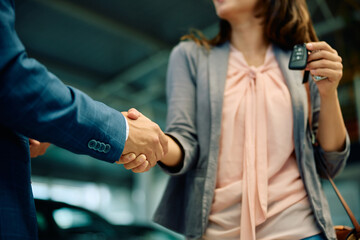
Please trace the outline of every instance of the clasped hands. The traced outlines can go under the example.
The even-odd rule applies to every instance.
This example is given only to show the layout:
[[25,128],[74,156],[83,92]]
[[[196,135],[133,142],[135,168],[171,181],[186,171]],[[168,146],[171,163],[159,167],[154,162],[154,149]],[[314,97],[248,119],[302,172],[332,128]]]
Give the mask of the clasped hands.
[[[123,154],[118,161],[115,162],[118,164],[123,164],[126,169],[131,170],[136,173],[145,172],[155,166],[159,160],[160,160],[168,153],[168,140],[166,136],[162,131],[158,125],[140,113],[136,109],[132,108],[127,112],[121,112],[127,119],[129,127],[129,135],[124,147]],[[30,153],[31,158],[34,158],[43,155],[46,151],[50,144],[51,143],[40,142],[33,139],[29,139]]]
[[136,173],[145,172],[155,166],[159,160],[160,160],[168,153],[168,140],[166,136],[162,131],[158,125],[140,113],[136,109],[132,108],[127,112],[121,112],[127,119],[129,127],[129,135],[124,147],[123,154],[118,161],[115,162],[118,164],[123,164],[126,169],[131,170]]

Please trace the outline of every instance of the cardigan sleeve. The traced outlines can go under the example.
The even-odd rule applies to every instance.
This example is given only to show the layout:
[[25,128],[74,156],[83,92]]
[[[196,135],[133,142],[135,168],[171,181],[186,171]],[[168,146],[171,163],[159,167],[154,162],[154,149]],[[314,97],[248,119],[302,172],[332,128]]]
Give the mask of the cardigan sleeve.
[[[318,161],[322,161],[321,166],[324,166],[327,170],[330,176],[333,177],[337,175],[345,166],[350,153],[350,139],[347,131],[346,133],[345,146],[342,151],[331,152],[327,152],[322,149],[320,145],[314,149],[319,153],[320,159],[315,159]],[[320,109],[320,97],[318,89],[316,84],[310,76],[309,80],[311,97],[312,111],[312,127],[313,133],[315,137],[318,129]],[[325,177],[322,173],[321,175]]]
[[167,167],[160,163],[160,165],[166,173],[173,175],[181,175],[188,171],[194,164],[198,157],[199,146],[198,144],[196,120],[196,60],[194,56],[197,46],[192,42],[182,42],[174,48],[170,56],[167,74],[167,97],[168,109],[166,133],[174,139],[179,145],[183,152],[183,165],[176,169]]

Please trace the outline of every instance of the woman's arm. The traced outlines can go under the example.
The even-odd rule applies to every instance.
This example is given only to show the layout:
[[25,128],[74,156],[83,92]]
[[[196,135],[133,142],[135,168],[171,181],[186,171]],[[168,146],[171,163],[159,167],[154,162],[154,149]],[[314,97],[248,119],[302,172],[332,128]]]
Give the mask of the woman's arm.
[[[196,113],[196,71],[197,67],[196,63],[195,56],[198,51],[198,46],[192,42],[182,42],[173,49],[169,59],[167,75],[167,101],[168,107],[167,120],[168,146],[168,154],[163,158],[159,162],[164,171],[173,175],[179,175],[183,174],[192,168],[197,159],[199,146],[197,138]],[[137,116],[132,116],[129,110],[128,117],[132,118]],[[145,171],[148,171],[152,166],[147,166]],[[132,171],[142,172],[138,169]],[[130,159],[125,161],[130,162]],[[124,161],[119,162],[124,164]]]
[[337,93],[337,88],[342,76],[342,69],[343,69],[341,57],[337,54],[336,50],[332,49],[326,42],[315,42],[307,44],[307,49],[312,52],[309,57],[309,62],[306,70],[310,70],[311,74],[314,75],[328,77],[325,79],[320,81],[316,81],[320,96],[320,108],[318,128],[316,137],[322,148],[325,152],[341,151],[344,149],[346,136],[346,129],[342,115]]
[[317,134],[317,138],[323,149],[323,150],[328,152],[341,151],[344,149],[345,142],[346,132],[344,121],[342,115],[340,106],[337,95],[337,91],[329,96],[321,96],[321,109],[319,115],[319,126]]
[[168,167],[172,168],[173,167],[177,167],[182,164],[183,158],[183,151],[179,145],[179,143],[169,136],[167,136],[168,140],[168,152],[163,159],[160,160],[160,162]]

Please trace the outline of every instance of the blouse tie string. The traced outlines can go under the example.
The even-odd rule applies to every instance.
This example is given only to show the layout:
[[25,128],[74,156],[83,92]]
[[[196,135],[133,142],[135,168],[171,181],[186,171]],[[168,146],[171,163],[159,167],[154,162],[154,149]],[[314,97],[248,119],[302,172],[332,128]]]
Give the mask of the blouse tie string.
[[246,101],[245,118],[245,140],[243,162],[243,187],[241,218],[241,230],[240,239],[252,240],[256,240],[256,226],[266,221],[268,196],[268,179],[267,170],[268,166],[267,157],[267,120],[265,98],[265,94],[264,77],[261,76],[266,69],[257,69],[251,66],[248,73],[249,77],[249,86],[246,92],[245,101]]

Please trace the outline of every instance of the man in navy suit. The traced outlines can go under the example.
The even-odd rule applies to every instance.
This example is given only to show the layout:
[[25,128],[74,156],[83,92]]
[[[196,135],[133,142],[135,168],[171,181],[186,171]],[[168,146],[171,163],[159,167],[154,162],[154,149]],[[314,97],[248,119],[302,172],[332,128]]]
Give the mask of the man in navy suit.
[[0,158],[0,240],[24,240],[37,239],[37,226],[36,215],[30,181],[30,166],[29,137],[44,142],[50,142],[75,153],[84,154],[112,163],[118,160],[122,154],[133,152],[137,155],[144,153],[151,165],[162,157],[167,151],[167,142],[165,136],[157,125],[142,115],[136,120],[126,119],[127,113],[123,114],[99,102],[93,100],[79,90],[66,86],[55,76],[48,72],[46,68],[35,60],[27,57],[25,50],[16,33],[14,27],[15,16],[13,0],[0,0],[0,7]]

